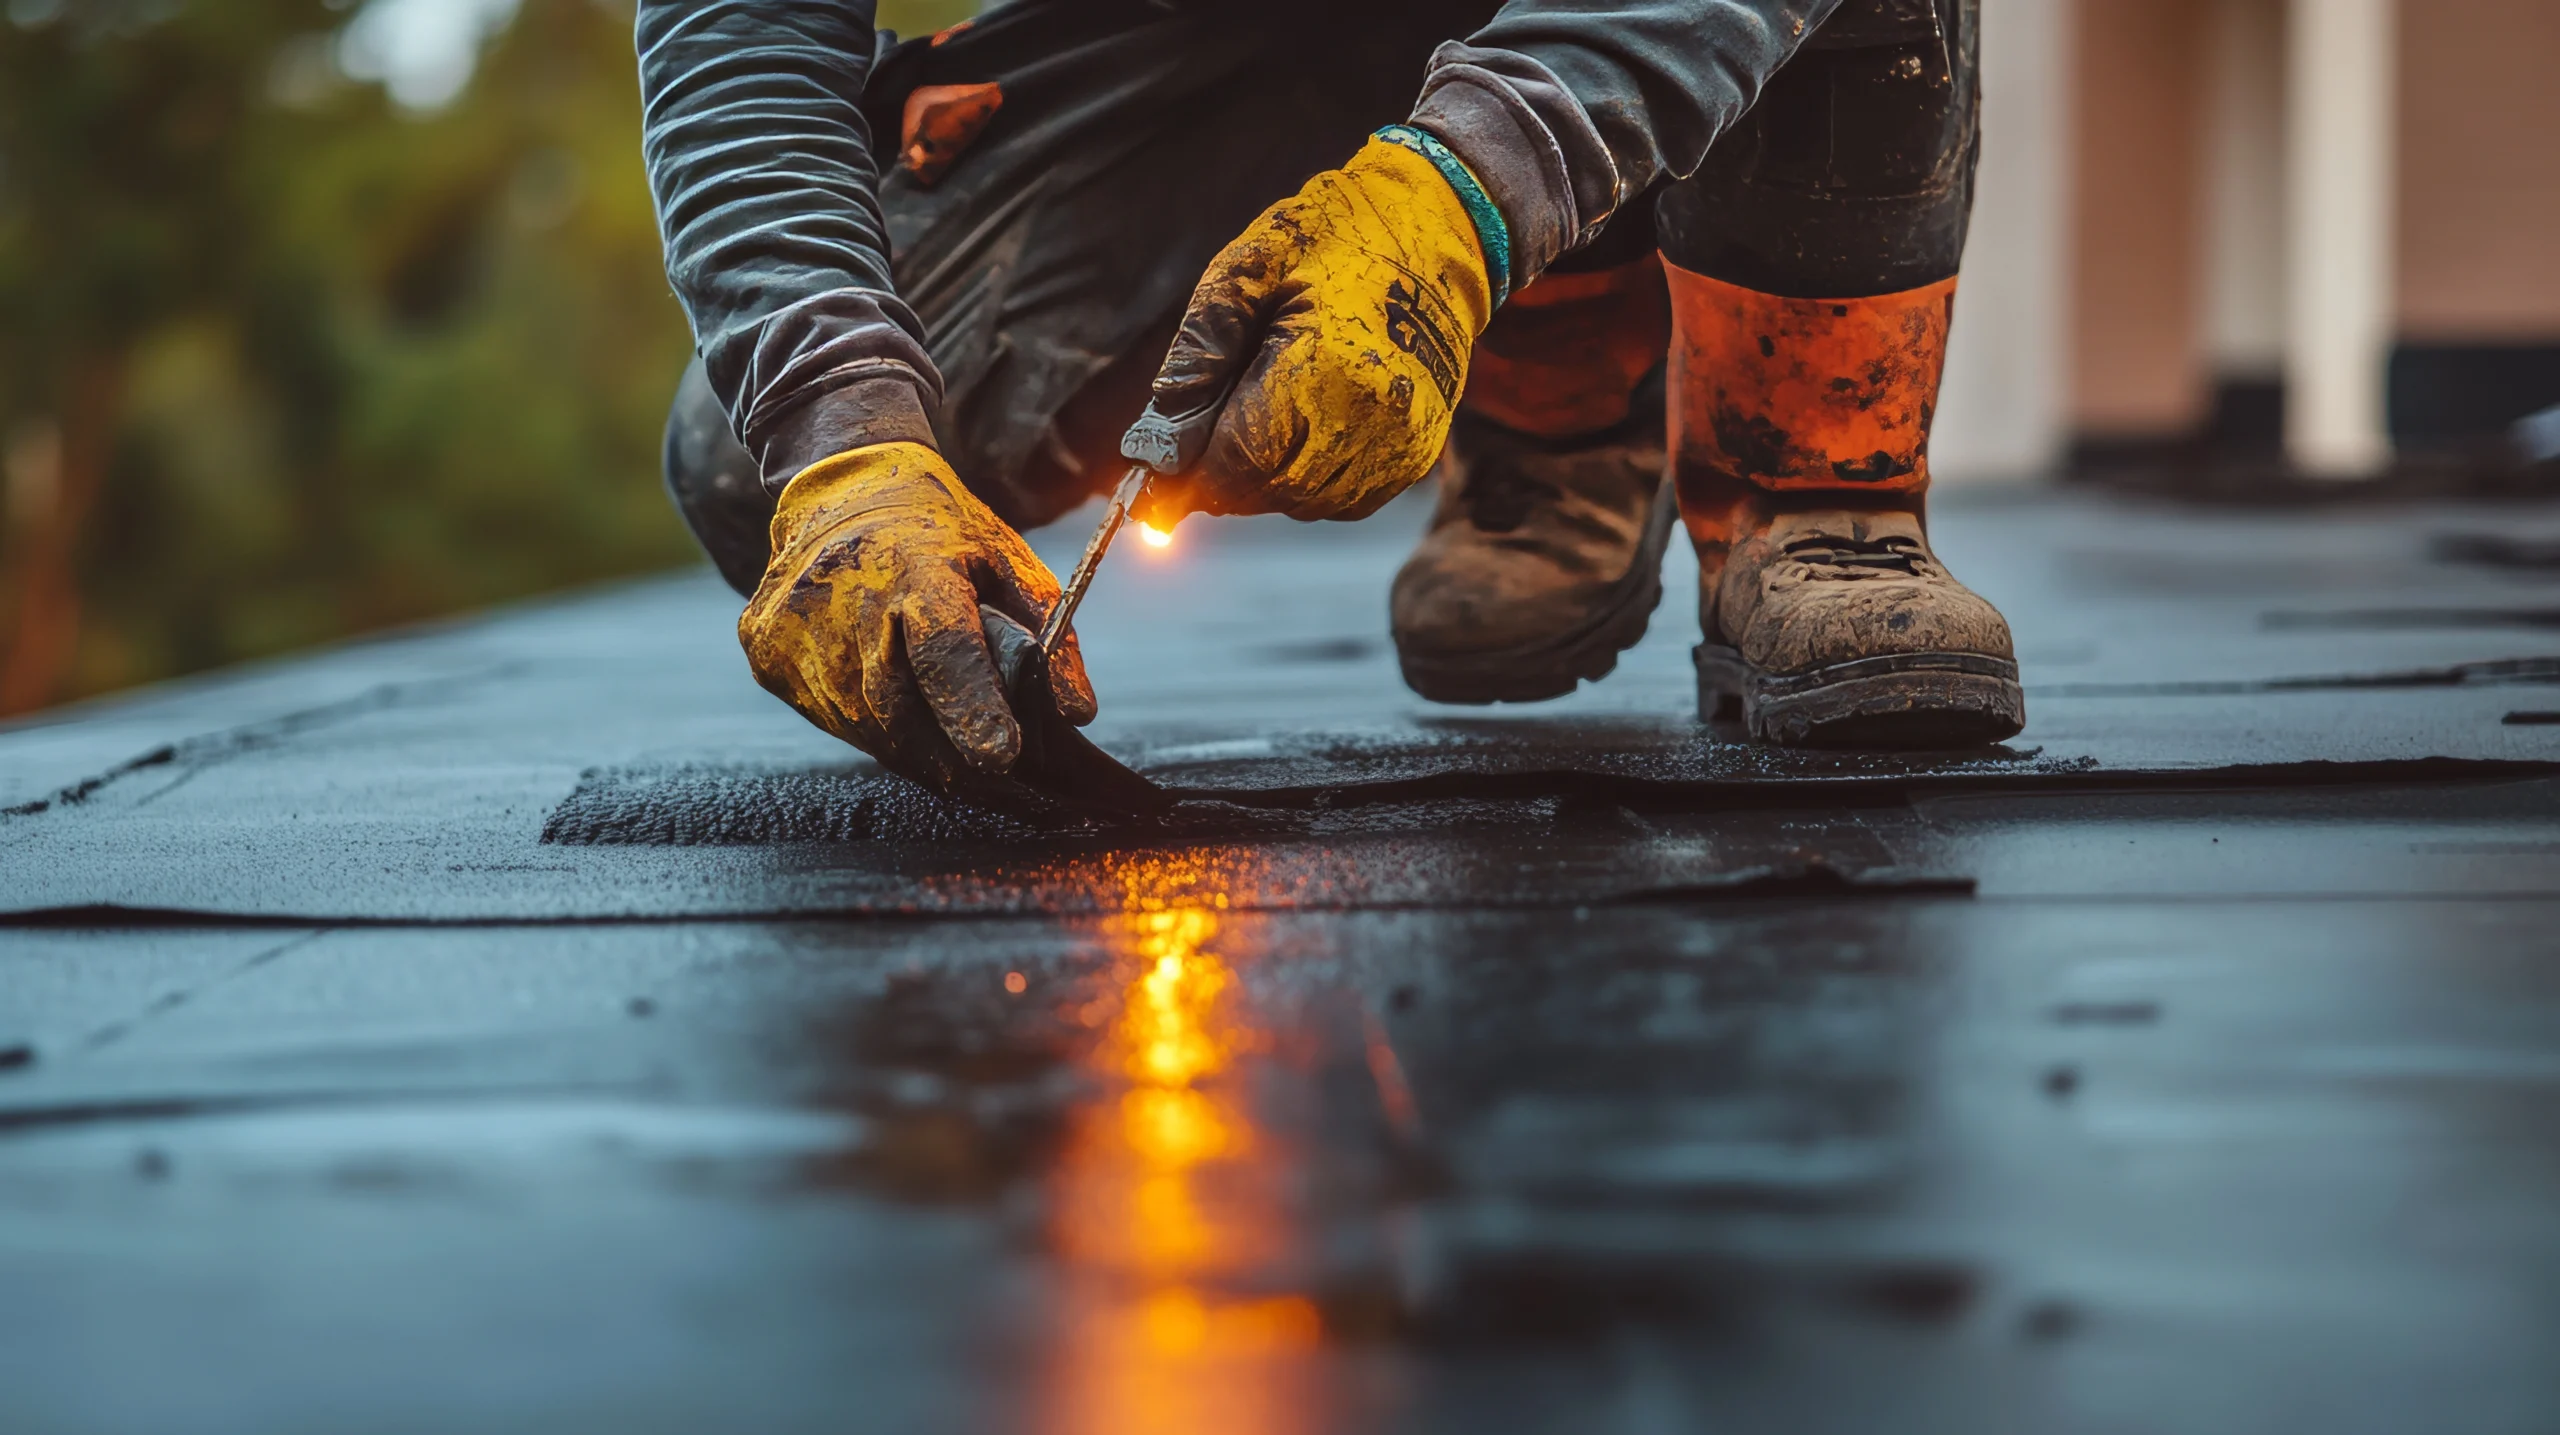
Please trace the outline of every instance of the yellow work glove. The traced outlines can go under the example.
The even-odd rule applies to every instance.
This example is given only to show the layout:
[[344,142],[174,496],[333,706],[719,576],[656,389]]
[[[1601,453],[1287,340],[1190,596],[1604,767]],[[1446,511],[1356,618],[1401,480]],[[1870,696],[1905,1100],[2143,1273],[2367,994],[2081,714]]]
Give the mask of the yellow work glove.
[[[1198,414],[1225,396],[1224,407],[1188,481],[1155,484],[1154,522],[1190,507],[1221,513],[1280,512],[1303,520],[1365,517],[1425,475],[1438,458],[1464,385],[1472,345],[1489,321],[1498,298],[1476,218],[1440,166],[1414,148],[1374,137],[1348,164],[1314,177],[1294,196],[1270,208],[1212,261],[1190,300],[1179,334],[1153,386],[1151,414]],[[1438,150],[1497,230],[1502,222],[1453,156]]]
[[[1004,776],[1021,754],[1024,737],[982,630],[981,603],[1036,631],[1060,596],[1059,583],[1023,540],[965,488],[941,455],[921,443],[892,442],[857,449],[812,464],[783,489],[771,527],[773,556],[739,623],[739,638],[759,682],[817,725],[896,771],[942,791],[978,798],[1020,797],[1022,789]],[[1071,632],[1048,664],[1052,696],[1060,712],[1080,724],[1093,718],[1094,698]]]

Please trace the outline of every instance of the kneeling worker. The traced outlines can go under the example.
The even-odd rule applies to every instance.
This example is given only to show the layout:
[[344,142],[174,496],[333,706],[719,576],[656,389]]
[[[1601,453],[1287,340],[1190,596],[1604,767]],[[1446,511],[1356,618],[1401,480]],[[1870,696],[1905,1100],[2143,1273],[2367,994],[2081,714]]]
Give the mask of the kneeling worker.
[[[640,0],[646,153],[673,281],[699,345],[669,428],[669,478],[680,507],[747,604],[739,632],[759,681],[819,725],[907,775],[948,791],[1012,766],[1024,740],[981,629],[982,603],[1036,629],[1060,590],[1016,530],[1052,520],[1116,478],[1119,431],[1150,401],[1167,414],[1224,402],[1204,457],[1156,500],[1172,508],[1351,520],[1371,513],[1447,457],[1437,515],[1392,589],[1393,632],[1407,682],[1443,702],[1535,701],[1606,673],[1646,628],[1675,515],[1700,556],[1701,695],[1776,743],[1948,747],[2008,737],[2024,719],[2006,622],[1938,563],[1925,534],[1926,457],[1977,156],[1977,0],[1299,0],[1019,0],[924,41],[875,36],[868,0]],[[1070,638],[1050,667],[1058,709],[1084,722],[1095,701]]]

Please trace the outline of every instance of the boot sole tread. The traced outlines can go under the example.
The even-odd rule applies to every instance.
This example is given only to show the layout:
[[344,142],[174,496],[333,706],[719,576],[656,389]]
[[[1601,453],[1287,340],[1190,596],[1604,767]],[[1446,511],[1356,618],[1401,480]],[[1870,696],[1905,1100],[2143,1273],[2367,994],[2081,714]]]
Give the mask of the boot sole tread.
[[1694,650],[1701,716],[1708,721],[1739,718],[1752,738],[1785,746],[1928,749],[1982,746],[2014,736],[2024,727],[2024,700],[2014,659],[1970,652],[1926,652],[1861,658],[1797,673],[1770,673],[1755,666],[1729,645],[1706,643]]

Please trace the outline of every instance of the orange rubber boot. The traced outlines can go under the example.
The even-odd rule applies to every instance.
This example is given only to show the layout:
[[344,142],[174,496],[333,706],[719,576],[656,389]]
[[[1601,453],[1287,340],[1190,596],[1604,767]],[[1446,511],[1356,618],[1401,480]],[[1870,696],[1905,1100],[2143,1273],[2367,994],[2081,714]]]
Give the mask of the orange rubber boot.
[[1993,743],[2019,732],[2025,716],[2010,630],[1996,608],[1947,573],[1926,538],[1927,445],[1944,362],[1955,280],[1898,293],[1839,301],[1762,294],[1665,263],[1675,320],[1669,372],[1670,448],[1682,514],[1700,558],[1702,643],[1695,652],[1702,718],[1738,718],[1753,737],[1786,745],[1935,748]]

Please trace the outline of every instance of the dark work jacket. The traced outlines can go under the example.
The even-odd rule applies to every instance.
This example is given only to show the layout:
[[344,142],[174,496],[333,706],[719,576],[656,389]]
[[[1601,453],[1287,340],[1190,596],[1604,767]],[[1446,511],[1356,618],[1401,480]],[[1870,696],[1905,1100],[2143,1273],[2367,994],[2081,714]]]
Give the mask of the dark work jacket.
[[[674,290],[690,317],[709,379],[746,447],[773,471],[766,442],[817,396],[889,377],[909,382],[927,411],[941,401],[941,378],[925,349],[922,326],[893,285],[875,145],[863,100],[879,47],[872,0],[639,0],[637,22],[646,157]],[[1839,0],[1459,0],[1403,0],[1451,13],[1450,36],[1419,75],[1412,121],[1440,136],[1482,180],[1512,230],[1515,288],[1534,278],[1554,257],[1595,235],[1611,213],[1664,177],[1686,177]],[[1310,35],[1303,63],[1322,66],[1326,44],[1357,43],[1356,37]],[[1162,11],[1192,11],[1246,0],[1156,0]],[[1019,0],[1004,13],[1087,0]]]

